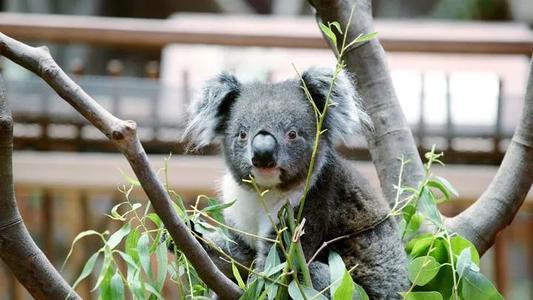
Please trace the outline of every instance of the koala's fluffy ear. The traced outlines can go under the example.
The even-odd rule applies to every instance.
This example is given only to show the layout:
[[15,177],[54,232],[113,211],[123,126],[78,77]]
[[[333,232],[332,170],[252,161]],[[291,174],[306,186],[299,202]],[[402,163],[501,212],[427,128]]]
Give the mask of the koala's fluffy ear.
[[239,95],[241,86],[237,79],[232,75],[228,73],[223,73],[206,82],[200,97],[194,100],[189,107],[189,113],[190,119],[181,139],[190,141],[189,146],[194,146],[194,148],[199,148],[207,145],[213,142],[215,138],[223,133],[231,105]]
[[[348,137],[358,132],[369,131],[373,129],[372,121],[362,107],[362,101],[355,89],[353,84],[354,80],[347,72],[342,71],[337,77],[331,93],[330,100],[331,105],[328,109],[325,121],[325,128],[327,128],[330,136],[335,140],[339,139],[343,140]],[[324,106],[333,75],[333,70],[318,68],[312,68],[302,73],[302,78],[314,101],[318,108],[322,111]]]

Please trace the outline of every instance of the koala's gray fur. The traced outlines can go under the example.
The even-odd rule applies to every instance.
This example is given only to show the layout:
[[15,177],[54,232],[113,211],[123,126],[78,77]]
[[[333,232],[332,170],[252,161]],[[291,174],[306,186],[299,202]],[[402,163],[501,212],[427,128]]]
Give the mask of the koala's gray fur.
[[[241,182],[252,174],[261,187],[271,189],[265,196],[266,207],[277,223],[277,212],[287,200],[297,210],[310,161],[316,129],[316,119],[311,105],[305,95],[298,78],[277,83],[241,83],[230,74],[224,73],[206,83],[202,97],[192,104],[190,113],[193,117],[184,133],[194,146],[201,147],[221,139],[228,172],[224,178],[221,189],[222,200],[228,202],[237,199],[235,204],[224,211],[227,224],[259,236],[270,237],[274,233],[265,212],[258,201],[258,197],[249,184]],[[379,222],[389,211],[389,207],[379,194],[371,190],[368,182],[353,168],[352,164],[340,157],[334,149],[335,142],[362,129],[371,127],[370,119],[361,109],[359,99],[348,75],[342,71],[331,92],[332,105],[328,110],[324,126],[327,130],[321,138],[310,189],[303,212],[306,220],[302,242],[305,255],[308,261],[324,242],[343,235],[354,234],[349,238],[333,243],[328,247],[341,255],[348,268],[358,265],[352,274],[355,281],[362,285],[372,299],[395,299],[408,287],[405,252],[394,220],[390,218],[383,222]],[[258,267],[262,266],[270,246],[262,240],[232,232],[232,238],[238,243],[227,243],[214,234],[207,237],[243,263],[249,265],[254,259]],[[312,69],[303,73],[302,77],[317,107],[322,110],[332,77],[332,71]],[[250,141],[260,134],[266,134],[276,141],[275,168],[255,168],[252,162],[253,150]],[[324,249],[310,267],[314,288],[319,290],[330,285],[327,263],[328,249]],[[230,265],[219,260],[215,261],[227,275],[232,275]]]

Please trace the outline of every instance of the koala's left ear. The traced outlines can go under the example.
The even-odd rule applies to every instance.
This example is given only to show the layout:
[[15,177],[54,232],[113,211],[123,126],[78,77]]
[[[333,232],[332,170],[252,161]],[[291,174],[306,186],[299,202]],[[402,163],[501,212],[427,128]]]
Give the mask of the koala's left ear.
[[[355,88],[353,82],[356,80],[346,72],[342,71],[337,77],[330,96],[330,103],[333,105],[328,108],[325,121],[325,128],[327,128],[330,135],[333,139],[339,139],[343,140],[353,134],[373,129],[372,121],[362,107],[362,101]],[[302,73],[302,78],[306,85],[317,107],[322,111],[324,106],[333,75],[333,71],[328,69],[316,68],[312,68]]]
[[190,146],[194,144],[194,148],[199,148],[207,145],[213,142],[215,138],[223,133],[228,115],[232,105],[240,93],[241,85],[237,79],[232,75],[228,73],[222,73],[207,82],[204,87],[200,98],[195,99],[190,105],[189,110],[190,120],[184,132],[182,139],[190,141]]

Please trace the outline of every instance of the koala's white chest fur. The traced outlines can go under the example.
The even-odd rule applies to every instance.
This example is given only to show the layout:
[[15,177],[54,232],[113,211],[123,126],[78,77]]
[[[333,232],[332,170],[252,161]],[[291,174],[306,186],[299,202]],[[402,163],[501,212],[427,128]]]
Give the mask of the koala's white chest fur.
[[[263,237],[267,237],[272,231],[272,224],[265,210],[257,193],[239,185],[229,173],[223,177],[221,189],[223,202],[228,203],[237,200],[232,206],[224,210],[224,216],[227,222],[238,229],[251,234]],[[293,190],[287,191],[280,191],[275,188],[269,190],[264,196],[264,200],[267,210],[276,224],[278,221],[278,211],[288,200],[292,207],[298,206],[303,188],[299,187]],[[240,235],[245,242],[251,247],[255,249],[258,239],[248,235]]]

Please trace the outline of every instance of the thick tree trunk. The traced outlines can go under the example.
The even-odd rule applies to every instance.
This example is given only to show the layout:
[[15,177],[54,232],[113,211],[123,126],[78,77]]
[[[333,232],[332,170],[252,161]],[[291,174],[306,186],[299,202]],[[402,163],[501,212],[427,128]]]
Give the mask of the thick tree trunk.
[[[400,165],[399,158],[403,156],[410,162],[406,167],[403,185],[416,187],[423,177],[423,167],[409,126],[405,118],[399,103],[393,86],[384,51],[378,39],[373,40],[357,45],[346,53],[344,57],[348,71],[356,75],[356,82],[358,90],[363,100],[364,105],[374,124],[374,133],[367,136],[370,153],[378,174],[384,195],[391,205],[394,201],[397,190],[393,187],[398,183]],[[351,1],[347,0],[309,0],[316,10],[317,18],[324,23],[338,21],[343,28],[348,24],[351,11],[355,4],[355,10],[348,31],[347,41],[352,41],[360,34],[370,33],[374,31],[371,2],[370,0]]]

